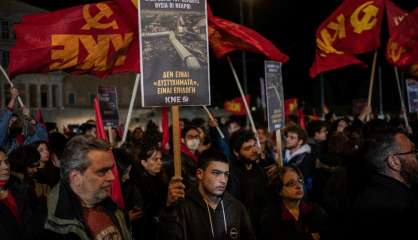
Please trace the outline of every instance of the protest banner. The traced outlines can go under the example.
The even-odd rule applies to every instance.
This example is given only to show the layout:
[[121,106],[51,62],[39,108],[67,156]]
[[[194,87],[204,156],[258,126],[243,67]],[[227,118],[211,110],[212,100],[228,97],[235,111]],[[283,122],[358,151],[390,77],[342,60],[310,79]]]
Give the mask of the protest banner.
[[142,107],[185,105],[210,105],[209,61],[208,48],[206,1],[189,1],[185,3],[173,0],[167,0],[163,2],[158,2],[150,0],[143,0],[139,1],[140,27],[141,65],[142,66],[141,77]]
[[117,127],[119,124],[119,117],[118,108],[117,95],[116,88],[113,86],[99,86],[98,89],[98,95],[103,123],[105,127]]

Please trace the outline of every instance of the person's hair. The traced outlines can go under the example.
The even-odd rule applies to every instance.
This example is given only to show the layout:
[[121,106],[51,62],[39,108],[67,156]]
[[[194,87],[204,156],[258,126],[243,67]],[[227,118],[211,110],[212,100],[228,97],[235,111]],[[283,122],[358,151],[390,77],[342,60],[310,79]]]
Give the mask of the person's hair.
[[145,143],[141,145],[139,154],[138,155],[138,159],[139,161],[143,160],[147,161],[154,153],[161,150],[158,146],[158,145],[153,144],[149,144]]
[[48,142],[41,140],[39,141],[37,141],[31,144],[34,145],[37,149],[41,144],[45,144],[47,147],[49,151],[49,147]]
[[288,136],[286,135],[290,133],[294,133],[299,136],[298,137],[299,140],[302,140],[302,144],[305,144],[307,141],[307,132],[302,128],[298,125],[293,125],[295,126],[291,126],[286,129],[285,130],[285,135]]
[[321,130],[324,126],[326,129],[326,124],[322,121],[318,120],[314,120],[309,123],[307,127],[308,136],[313,138],[315,135],[315,133],[320,133]]
[[196,126],[192,125],[188,124],[190,125],[186,125],[183,129],[181,135],[182,138],[186,138],[185,137],[188,131],[192,130],[196,130],[199,134],[198,128]]
[[89,131],[97,127],[96,126],[95,124],[88,123],[90,122],[86,122],[82,124],[79,128],[82,134],[86,134]]
[[255,136],[253,132],[248,130],[239,130],[231,135],[229,142],[230,146],[231,149],[236,152],[239,153],[240,150],[243,144],[251,140],[256,140]]
[[61,177],[63,181],[69,183],[69,173],[74,170],[78,171],[82,173],[91,165],[91,161],[87,156],[89,152],[95,150],[102,151],[106,151],[110,150],[109,144],[102,140],[89,136],[81,135],[74,137],[69,141],[64,150],[63,157],[60,162]]
[[117,149],[112,149],[112,152],[115,159],[116,164],[118,169],[119,175],[121,177],[129,166],[131,166],[134,164],[134,160],[132,155],[129,152],[122,148],[115,148]]
[[376,171],[379,173],[385,173],[386,169],[386,160],[390,155],[399,151],[399,147],[396,141],[395,136],[398,134],[405,134],[398,130],[387,130],[370,138],[367,144],[366,149],[366,158],[374,169]]
[[26,172],[26,168],[40,161],[40,154],[37,149],[34,145],[23,145],[14,150],[9,154],[8,158],[10,165],[11,171],[19,173],[24,173]]
[[298,167],[292,165],[288,165],[288,166],[277,167],[273,172],[269,180],[268,186],[272,194],[277,197],[279,195],[276,193],[280,193],[282,190],[284,185],[283,178],[286,173],[290,171],[292,171],[296,173],[299,177],[303,179],[303,175],[299,168],[296,168]]
[[54,132],[49,135],[49,151],[54,154],[60,159],[62,158],[66,144],[67,144],[68,140],[64,135],[58,132]]
[[229,162],[226,156],[220,151],[212,149],[208,149],[208,150],[203,151],[199,156],[197,163],[197,169],[207,170],[206,169],[210,162],[221,162],[229,164]]
[[7,157],[7,153],[5,149],[1,147],[0,148],[0,152],[3,152]]

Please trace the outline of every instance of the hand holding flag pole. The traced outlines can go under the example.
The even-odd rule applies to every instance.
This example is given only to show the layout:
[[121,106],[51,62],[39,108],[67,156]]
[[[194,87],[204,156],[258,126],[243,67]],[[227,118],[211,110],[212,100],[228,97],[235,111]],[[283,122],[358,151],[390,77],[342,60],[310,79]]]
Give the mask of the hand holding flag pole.
[[[15,87],[14,86],[12,82],[9,78],[7,74],[1,65],[0,64],[0,69],[3,74],[8,82],[11,88]],[[23,107],[26,105],[24,105],[22,100],[20,96],[18,96],[18,101],[22,108]]]
[[[207,113],[210,119],[215,122],[215,119],[209,110],[206,106],[202,106]],[[221,130],[222,129],[220,129],[218,124],[216,124],[216,128],[218,132],[222,139],[226,138],[225,137]]]

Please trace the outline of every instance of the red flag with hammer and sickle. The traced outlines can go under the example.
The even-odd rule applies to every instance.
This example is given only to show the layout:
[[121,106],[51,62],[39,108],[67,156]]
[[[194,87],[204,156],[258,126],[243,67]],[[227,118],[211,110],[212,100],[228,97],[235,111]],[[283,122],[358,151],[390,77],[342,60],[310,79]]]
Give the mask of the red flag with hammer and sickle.
[[63,70],[75,73],[89,73],[101,76],[121,72],[139,72],[139,49],[136,30],[122,17],[124,13],[118,4],[111,2],[104,2],[95,4],[88,4],[48,13],[37,14],[23,17],[21,23],[14,26],[14,30],[16,34],[16,43],[10,50],[9,76],[13,76],[20,73],[45,72]]
[[358,54],[365,53],[380,47],[380,33],[381,25],[384,9],[384,0],[345,0],[319,27],[316,34],[316,43],[317,47],[316,51],[315,60],[310,70],[310,75],[313,79],[319,73],[336,69],[349,65],[356,64],[364,64],[353,55]]

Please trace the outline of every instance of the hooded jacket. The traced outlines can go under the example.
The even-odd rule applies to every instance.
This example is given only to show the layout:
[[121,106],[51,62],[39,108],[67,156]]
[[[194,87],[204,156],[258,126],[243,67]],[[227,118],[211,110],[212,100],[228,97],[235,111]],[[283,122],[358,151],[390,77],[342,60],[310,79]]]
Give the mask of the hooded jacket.
[[254,240],[255,238],[248,215],[243,205],[237,200],[226,192],[218,205],[217,209],[223,206],[223,216],[220,216],[215,213],[215,217],[211,214],[208,206],[205,202],[200,194],[196,191],[191,191],[186,197],[186,199],[181,201],[174,205],[166,208],[161,213],[159,226],[160,230],[160,239],[167,240],[213,240],[213,234],[224,231],[224,226],[226,226],[226,239],[237,240]]
[[[89,235],[87,227],[84,222],[82,210],[82,207],[76,195],[71,191],[69,186],[63,182],[59,182],[52,190],[48,196],[48,215],[44,227],[47,230],[55,237],[52,239],[61,239],[57,236],[62,236],[62,239],[73,239],[88,240],[92,238]],[[108,198],[99,203],[105,210],[105,211],[119,230],[120,233],[124,240],[132,239],[130,232],[126,223],[124,214],[110,198]]]

